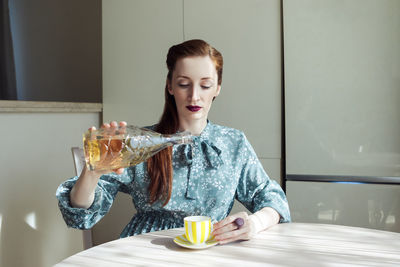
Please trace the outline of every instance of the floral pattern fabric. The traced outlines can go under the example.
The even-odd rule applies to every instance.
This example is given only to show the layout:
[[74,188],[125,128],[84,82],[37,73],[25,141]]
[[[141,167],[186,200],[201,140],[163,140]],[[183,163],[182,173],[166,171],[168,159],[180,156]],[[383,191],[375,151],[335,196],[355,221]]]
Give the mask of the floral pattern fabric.
[[69,199],[70,192],[78,177],[71,178],[59,186],[56,193],[59,203],[59,207],[66,223],[70,227],[85,229],[91,228],[95,224],[108,212],[117,193],[122,192],[130,195],[137,212],[122,232],[121,237],[129,236],[148,232],[173,228],[183,227],[183,218],[187,216],[196,215],[210,216],[214,222],[224,219],[230,212],[236,198],[251,212],[255,212],[265,207],[272,207],[281,215],[280,222],[290,222],[290,215],[287,200],[283,191],[277,182],[269,178],[258,159],[254,150],[243,133],[238,130],[218,125],[208,122],[200,136],[195,136],[193,145],[177,145],[173,147],[173,182],[171,199],[166,206],[162,207],[163,202],[157,202],[152,205],[149,204],[149,195],[147,190],[150,180],[148,175],[146,162],[125,169],[123,174],[119,175],[112,173],[101,176],[95,191],[95,198],[93,204],[87,209],[71,207]]

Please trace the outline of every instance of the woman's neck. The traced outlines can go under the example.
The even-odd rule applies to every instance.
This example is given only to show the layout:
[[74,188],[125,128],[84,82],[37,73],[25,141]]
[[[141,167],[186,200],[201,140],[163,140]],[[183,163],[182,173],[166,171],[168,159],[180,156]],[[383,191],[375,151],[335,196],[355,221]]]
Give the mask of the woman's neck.
[[189,131],[192,135],[199,136],[206,126],[207,124],[207,120],[198,120],[194,121],[189,121],[191,122],[184,121],[180,121],[179,131]]

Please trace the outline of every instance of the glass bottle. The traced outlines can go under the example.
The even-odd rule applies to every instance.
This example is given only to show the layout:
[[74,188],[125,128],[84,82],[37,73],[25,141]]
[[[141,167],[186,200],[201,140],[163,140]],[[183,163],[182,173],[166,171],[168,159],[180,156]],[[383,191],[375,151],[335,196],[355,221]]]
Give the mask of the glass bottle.
[[110,170],[132,166],[142,162],[169,146],[177,144],[190,144],[193,142],[191,133],[187,132],[182,132],[170,135],[164,135],[145,128],[141,128],[133,125],[116,128],[100,129],[86,132],[83,137],[85,160],[89,170]]

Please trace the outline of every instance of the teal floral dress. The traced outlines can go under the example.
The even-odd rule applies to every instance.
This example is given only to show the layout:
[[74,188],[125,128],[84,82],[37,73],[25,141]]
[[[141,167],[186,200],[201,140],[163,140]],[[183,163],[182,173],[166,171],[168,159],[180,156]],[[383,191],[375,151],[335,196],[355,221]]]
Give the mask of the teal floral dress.
[[278,183],[268,177],[249,142],[241,131],[208,122],[200,136],[194,137],[194,145],[178,145],[173,147],[173,169],[174,173],[171,199],[166,206],[162,207],[162,203],[149,204],[149,195],[147,190],[150,180],[146,170],[146,162],[125,169],[123,174],[119,175],[112,173],[101,176],[95,191],[94,203],[87,209],[71,207],[69,198],[70,192],[78,177],[71,178],[59,186],[56,193],[64,220],[69,227],[84,229],[90,228],[100,220],[109,210],[117,193],[122,192],[130,195],[137,212],[122,232],[120,237],[125,237],[153,231],[183,227],[183,218],[192,215],[199,215],[210,216],[215,222],[223,219],[229,214],[236,199],[253,213],[265,207],[272,207],[281,215],[280,222],[290,222],[290,215],[287,200],[283,191]]

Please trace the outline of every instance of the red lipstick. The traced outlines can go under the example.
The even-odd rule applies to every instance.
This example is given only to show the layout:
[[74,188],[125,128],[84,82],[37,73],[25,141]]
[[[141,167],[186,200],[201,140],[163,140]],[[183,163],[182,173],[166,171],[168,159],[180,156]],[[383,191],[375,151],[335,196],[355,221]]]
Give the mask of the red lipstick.
[[194,106],[190,105],[185,107],[192,112],[196,112],[200,110],[202,107],[198,106]]

